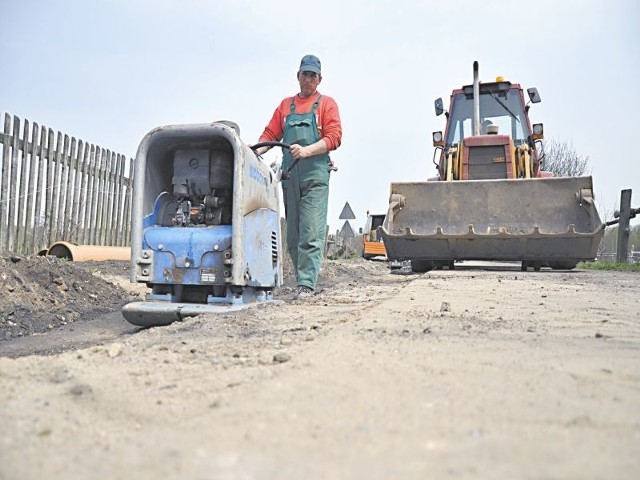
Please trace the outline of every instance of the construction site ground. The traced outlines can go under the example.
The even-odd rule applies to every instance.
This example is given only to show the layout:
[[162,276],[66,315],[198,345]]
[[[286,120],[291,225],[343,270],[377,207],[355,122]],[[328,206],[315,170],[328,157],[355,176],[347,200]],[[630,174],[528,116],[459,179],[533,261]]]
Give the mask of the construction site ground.
[[144,286],[129,284],[127,262],[72,263],[52,258],[0,254],[0,479],[7,479],[399,479],[452,478],[513,479],[636,479],[640,468],[640,275],[632,273],[581,270],[522,272],[517,264],[458,263],[455,269],[413,274],[403,269],[391,272],[385,262],[353,259],[325,261],[321,276],[321,292],[311,299],[295,300],[290,269],[276,295],[279,302],[232,313],[192,318],[164,327],[141,329],[127,323],[119,313],[121,306],[144,295]]

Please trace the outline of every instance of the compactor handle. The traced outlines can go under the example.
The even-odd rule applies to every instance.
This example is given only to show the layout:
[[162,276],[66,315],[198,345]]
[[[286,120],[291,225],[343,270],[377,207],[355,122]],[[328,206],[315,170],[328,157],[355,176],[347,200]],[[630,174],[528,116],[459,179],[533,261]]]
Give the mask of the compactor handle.
[[[270,147],[280,147],[288,149],[290,148],[290,145],[285,143],[273,141],[267,141],[261,142],[255,144],[250,147],[254,152],[259,148],[267,146]],[[287,170],[282,170],[280,177],[281,179],[286,180],[290,178],[290,174],[293,169],[297,164],[299,162],[300,158],[294,160]]]
[[288,149],[290,148],[290,145],[285,143],[273,141],[263,141],[265,142],[261,142],[251,145],[250,147],[254,152],[259,148],[268,146],[269,147],[280,147]]

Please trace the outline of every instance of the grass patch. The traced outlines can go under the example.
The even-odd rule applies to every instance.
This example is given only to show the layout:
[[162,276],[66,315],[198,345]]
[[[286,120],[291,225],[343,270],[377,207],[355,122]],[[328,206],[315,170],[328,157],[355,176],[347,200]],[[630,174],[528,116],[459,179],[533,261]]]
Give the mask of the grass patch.
[[593,270],[625,271],[632,272],[640,273],[640,262],[631,263],[627,264],[618,263],[610,261],[595,261],[593,262],[581,262],[578,264],[578,268]]

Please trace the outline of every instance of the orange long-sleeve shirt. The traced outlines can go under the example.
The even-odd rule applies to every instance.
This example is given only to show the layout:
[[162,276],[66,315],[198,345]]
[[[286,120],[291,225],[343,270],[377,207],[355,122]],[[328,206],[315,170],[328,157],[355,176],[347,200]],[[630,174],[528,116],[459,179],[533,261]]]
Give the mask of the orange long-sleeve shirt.
[[[323,95],[316,110],[316,119],[320,137],[325,142],[328,152],[336,149],[340,146],[342,138],[342,127],[338,107],[333,98]],[[280,141],[283,137],[283,133],[285,119],[290,113],[290,106],[292,97],[286,97],[280,104],[275,111],[271,119],[259,139],[260,142],[267,141]],[[295,113],[299,113],[303,114],[311,111],[313,104],[321,93],[316,92],[316,94],[307,98],[302,98],[295,94]]]

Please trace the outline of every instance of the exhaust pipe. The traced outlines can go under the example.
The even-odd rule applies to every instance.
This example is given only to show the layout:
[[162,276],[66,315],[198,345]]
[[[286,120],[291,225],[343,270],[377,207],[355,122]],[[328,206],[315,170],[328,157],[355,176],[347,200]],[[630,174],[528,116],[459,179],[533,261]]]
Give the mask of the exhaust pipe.
[[473,135],[476,136],[480,135],[480,118],[479,95],[479,88],[480,84],[479,77],[479,65],[477,61],[474,61],[473,66],[473,123],[472,127]]

